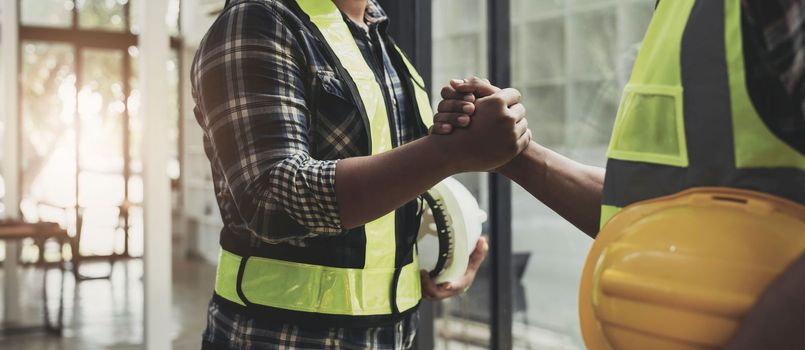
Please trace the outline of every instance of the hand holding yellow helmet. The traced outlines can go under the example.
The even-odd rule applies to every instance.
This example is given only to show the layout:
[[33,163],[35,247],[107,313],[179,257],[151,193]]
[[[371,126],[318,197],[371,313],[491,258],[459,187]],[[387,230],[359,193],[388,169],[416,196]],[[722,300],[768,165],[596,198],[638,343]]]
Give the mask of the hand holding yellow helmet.
[[742,318],[772,281],[805,252],[805,207],[768,195],[749,191],[718,188],[689,190],[676,195],[639,203],[625,208],[604,227],[590,251],[583,273],[580,295],[580,311],[582,330],[587,345],[591,350],[672,349],[702,349],[721,348],[734,335]]

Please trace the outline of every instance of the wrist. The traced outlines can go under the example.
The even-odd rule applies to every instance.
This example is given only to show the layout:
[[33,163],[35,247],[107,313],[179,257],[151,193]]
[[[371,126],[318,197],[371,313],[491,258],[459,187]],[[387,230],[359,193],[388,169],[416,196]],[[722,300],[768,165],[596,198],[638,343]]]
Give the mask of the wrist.
[[431,134],[421,139],[424,146],[423,154],[431,160],[432,165],[442,173],[443,177],[448,177],[466,171],[462,166],[460,153],[454,142],[450,140],[451,136],[445,135],[435,135]]
[[514,181],[519,183],[533,177],[539,177],[539,179],[544,179],[548,165],[547,159],[548,149],[532,141],[526,149],[508,163],[499,169],[498,172]]

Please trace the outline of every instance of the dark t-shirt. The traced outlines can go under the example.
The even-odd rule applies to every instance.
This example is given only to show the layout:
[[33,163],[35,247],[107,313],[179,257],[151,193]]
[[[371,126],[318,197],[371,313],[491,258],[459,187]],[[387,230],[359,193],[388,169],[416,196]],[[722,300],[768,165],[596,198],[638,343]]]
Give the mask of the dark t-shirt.
[[767,126],[779,137],[801,153],[805,154],[805,6],[805,0],[743,0],[744,14],[742,20],[744,39],[747,84],[751,99]]
[[[742,26],[744,42],[746,77],[750,97],[765,123],[776,135],[801,153],[805,155],[805,0],[742,0]],[[656,0],[657,7],[661,0]]]

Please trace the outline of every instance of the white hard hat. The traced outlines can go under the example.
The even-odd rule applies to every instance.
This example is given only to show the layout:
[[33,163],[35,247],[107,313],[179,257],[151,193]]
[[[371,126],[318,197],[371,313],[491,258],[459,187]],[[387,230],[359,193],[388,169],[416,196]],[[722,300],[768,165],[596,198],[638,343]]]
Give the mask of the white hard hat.
[[422,196],[427,206],[422,213],[422,220],[417,239],[418,253],[420,268],[427,271],[436,283],[451,282],[456,282],[465,274],[468,264],[470,255],[473,251],[481,234],[482,226],[487,214],[480,209],[477,201],[467,189],[457,180],[453,178],[448,178],[435,186]]

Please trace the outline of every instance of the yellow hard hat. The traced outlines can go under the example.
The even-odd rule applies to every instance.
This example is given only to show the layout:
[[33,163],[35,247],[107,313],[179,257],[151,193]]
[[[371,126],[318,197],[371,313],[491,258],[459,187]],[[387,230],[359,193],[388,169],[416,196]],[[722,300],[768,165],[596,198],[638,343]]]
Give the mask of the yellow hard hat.
[[734,334],[743,316],[772,281],[805,252],[805,207],[770,195],[742,190],[718,188],[698,188],[674,195],[628,206],[608,222],[599,234],[587,258],[581,283],[579,306],[582,332],[587,347],[592,350],[622,350],[709,349],[722,347]]

